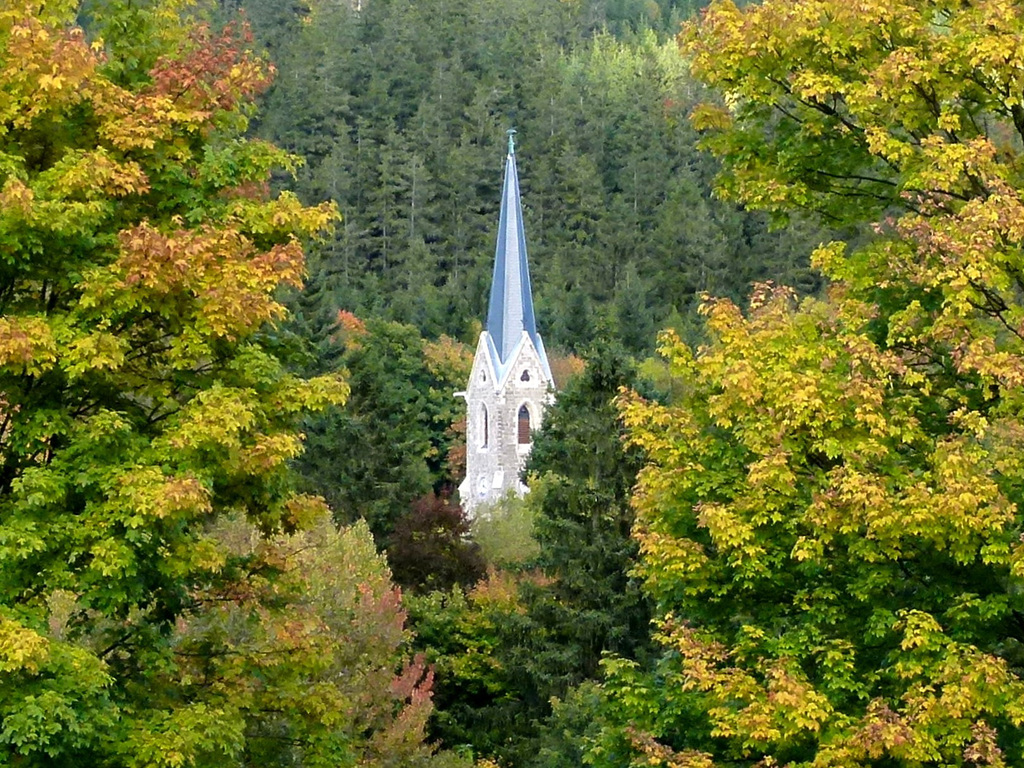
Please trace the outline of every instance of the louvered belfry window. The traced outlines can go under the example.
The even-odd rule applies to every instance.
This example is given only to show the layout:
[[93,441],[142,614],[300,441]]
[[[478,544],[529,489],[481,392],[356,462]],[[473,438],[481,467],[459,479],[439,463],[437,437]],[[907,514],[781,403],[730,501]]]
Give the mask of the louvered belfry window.
[[529,444],[531,428],[530,413],[526,405],[522,405],[519,410],[518,415],[518,440],[519,444]]

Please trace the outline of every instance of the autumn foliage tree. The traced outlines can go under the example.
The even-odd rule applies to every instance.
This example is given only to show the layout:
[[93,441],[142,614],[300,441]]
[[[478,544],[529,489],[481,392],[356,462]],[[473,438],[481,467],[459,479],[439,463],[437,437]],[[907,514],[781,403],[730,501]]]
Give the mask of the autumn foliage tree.
[[[284,314],[275,292],[303,278],[302,238],[315,235],[336,216],[332,205],[304,208],[293,195],[270,196],[267,183],[272,167],[293,167],[293,160],[267,143],[242,139],[253,99],[268,83],[269,67],[247,50],[243,34],[182,22],[178,3],[93,3],[92,23],[112,37],[90,41],[74,23],[77,3],[13,0],[0,5],[0,688],[0,758],[4,763],[162,766],[243,764],[253,757],[250,738],[278,702],[267,689],[280,670],[253,668],[253,656],[217,640],[215,616],[231,604],[264,611],[255,595],[284,600],[289,591],[273,586],[290,561],[229,547],[214,525],[228,512],[264,533],[299,530],[324,514],[323,502],[294,492],[287,464],[301,451],[300,414],[343,402],[348,387],[335,375],[304,380],[288,373],[263,342],[263,328]],[[297,699],[305,726],[276,733],[311,765],[352,753],[375,726],[363,722],[353,735],[339,725],[342,693]],[[289,624],[266,630],[270,649],[309,640],[306,624],[331,621],[306,611]],[[417,680],[393,683],[415,701]]]
[[413,503],[408,513],[399,520],[387,542],[386,551],[396,582],[411,589],[427,591],[446,591],[457,585],[466,588],[471,587],[485,575],[487,567],[480,545],[469,539],[470,523],[461,507],[447,498],[437,496],[431,493]]
[[621,405],[634,442],[649,454],[635,497],[643,576],[657,609],[664,660],[654,675],[620,660],[610,662],[609,695],[620,738],[595,741],[594,763],[608,765],[615,743],[651,765],[848,766],[1015,765],[1024,760],[1024,604],[1021,600],[1024,402],[1024,217],[1020,150],[1024,136],[1020,59],[1024,12],[1005,0],[864,3],[771,1],[742,10],[720,3],[681,37],[696,72],[725,95],[721,103],[697,111],[708,145],[724,159],[723,193],[778,214],[808,207],[837,218],[876,220],[876,239],[850,254],[840,243],[821,247],[813,260],[834,282],[826,300],[798,300],[790,290],[765,284],[754,293],[747,312],[724,300],[704,303],[710,344],[694,352],[669,334],[662,347],[678,381],[681,400],[667,407],[624,395]]
[[[339,531],[326,514],[302,532],[264,537],[247,521],[233,516],[214,527],[213,535],[232,555],[259,563],[242,582],[212,585],[201,608],[180,618],[172,636],[174,651],[190,681],[184,689],[192,701],[222,700],[244,715],[244,730],[235,737],[244,743],[244,764],[256,766],[310,764],[353,765],[375,768],[437,765],[431,749],[424,744],[427,719],[432,711],[433,671],[420,656],[410,658],[401,591],[392,584],[384,555],[378,554],[365,522]],[[142,745],[152,754],[168,747],[165,739]],[[175,737],[186,744],[194,734],[186,730]]]

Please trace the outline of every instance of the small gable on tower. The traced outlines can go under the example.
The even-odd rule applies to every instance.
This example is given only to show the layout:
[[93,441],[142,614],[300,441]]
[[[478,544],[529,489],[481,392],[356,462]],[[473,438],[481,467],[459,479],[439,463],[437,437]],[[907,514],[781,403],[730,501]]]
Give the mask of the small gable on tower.
[[459,488],[461,503],[469,514],[511,492],[521,495],[527,490],[519,479],[532,443],[532,433],[540,427],[545,409],[552,397],[553,381],[542,339],[537,329],[532,296],[513,138],[510,130],[502,195],[494,268],[485,330],[480,335],[468,386],[464,393],[467,403],[467,442],[466,477]]

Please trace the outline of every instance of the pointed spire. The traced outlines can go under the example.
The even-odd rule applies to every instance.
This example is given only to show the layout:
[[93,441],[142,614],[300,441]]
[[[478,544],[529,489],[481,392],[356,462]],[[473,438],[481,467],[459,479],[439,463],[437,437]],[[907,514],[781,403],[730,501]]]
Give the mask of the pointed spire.
[[507,362],[525,330],[538,348],[543,349],[537,333],[532,297],[515,156],[514,129],[508,131],[509,140],[501,205],[499,227],[487,321],[487,328],[502,364]]

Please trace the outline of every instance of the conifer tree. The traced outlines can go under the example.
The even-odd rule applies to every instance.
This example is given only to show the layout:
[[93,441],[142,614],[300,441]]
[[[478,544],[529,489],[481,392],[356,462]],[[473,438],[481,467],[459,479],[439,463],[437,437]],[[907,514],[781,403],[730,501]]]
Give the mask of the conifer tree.
[[540,551],[535,563],[554,581],[545,589],[537,591],[530,611],[560,639],[554,652],[574,659],[565,667],[556,694],[562,696],[569,685],[598,676],[598,663],[603,653],[612,652],[632,657],[642,654],[648,642],[648,608],[637,581],[628,575],[638,551],[630,535],[633,517],[628,498],[642,462],[642,453],[626,446],[614,401],[621,387],[639,386],[633,363],[615,344],[605,341],[591,345],[583,372],[572,378],[545,416],[545,421],[534,442],[526,472],[532,476],[530,503],[535,509],[534,528]]
[[[614,321],[613,303],[625,264],[633,263],[646,290],[644,315],[659,321],[677,307],[694,319],[697,292],[705,288],[739,299],[753,280],[807,270],[806,249],[793,248],[786,234],[765,237],[766,220],[710,197],[713,163],[695,151],[696,136],[686,118],[699,92],[671,43],[630,15],[639,28],[619,38],[591,26],[599,16],[592,4],[480,0],[408,3],[383,0],[357,12],[344,4],[314,4],[297,32],[283,31],[277,49],[282,73],[269,97],[260,132],[307,160],[291,186],[306,203],[335,199],[344,216],[331,241],[317,249],[328,271],[346,276],[330,307],[414,325],[430,339],[443,332],[470,341],[472,323],[483,316],[491,271],[505,129],[519,130],[523,192],[538,303],[552,347],[577,348],[583,339],[572,331],[581,298],[587,315]],[[692,179],[697,200],[687,206],[675,192],[678,178]],[[637,349],[653,344],[648,327],[626,332],[649,337]],[[811,278],[800,283],[813,291],[820,286]]]

